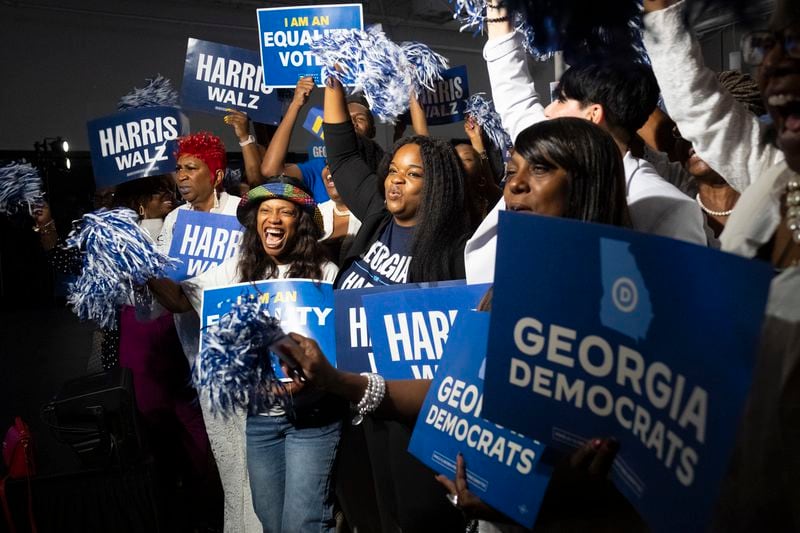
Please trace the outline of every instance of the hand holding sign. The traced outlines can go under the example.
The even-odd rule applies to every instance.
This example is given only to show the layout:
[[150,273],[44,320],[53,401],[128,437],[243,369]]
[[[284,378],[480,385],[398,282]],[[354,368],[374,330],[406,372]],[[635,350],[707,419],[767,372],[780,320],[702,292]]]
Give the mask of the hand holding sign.
[[226,109],[228,113],[223,119],[225,123],[233,128],[235,134],[241,143],[247,140],[250,134],[250,121],[247,115],[244,113],[231,108]]
[[449,492],[448,498],[451,503],[462,511],[468,519],[476,519],[487,520],[497,522],[508,522],[509,520],[503,515],[482,501],[469,490],[467,483],[466,465],[463,455],[459,453],[456,462],[456,471],[455,480],[450,480],[446,475],[437,475],[436,480],[444,486]]
[[304,77],[299,79],[296,85],[293,98],[290,104],[300,110],[307,102],[316,85],[312,77]]

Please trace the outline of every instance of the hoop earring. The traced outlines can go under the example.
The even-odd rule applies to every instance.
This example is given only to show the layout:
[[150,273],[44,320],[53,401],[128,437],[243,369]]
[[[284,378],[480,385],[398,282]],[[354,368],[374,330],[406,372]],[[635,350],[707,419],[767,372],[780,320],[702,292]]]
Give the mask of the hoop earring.
[[144,218],[145,214],[145,210],[142,204],[140,204],[139,207],[138,213],[140,216],[140,217]]

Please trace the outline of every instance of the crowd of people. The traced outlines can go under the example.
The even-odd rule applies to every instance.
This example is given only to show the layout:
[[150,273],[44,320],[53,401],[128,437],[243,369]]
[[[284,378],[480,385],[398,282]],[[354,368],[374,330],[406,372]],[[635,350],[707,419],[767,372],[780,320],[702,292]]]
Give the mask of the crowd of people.
[[[168,254],[178,213],[187,210],[236,216],[245,230],[238,254],[200,275],[179,283],[155,278],[146,285],[157,301],[146,318],[136,309],[135,295],[120,303],[119,328],[103,330],[103,367],[125,366],[133,371],[137,406],[148,431],[172,436],[155,459],[172,468],[177,457],[201,501],[214,474],[206,459],[211,450],[224,494],[225,532],[334,531],[338,513],[352,531],[462,531],[471,523],[482,531],[512,531],[518,527],[470,493],[464,463],[460,458],[455,480],[435,475],[405,450],[431,380],[385,380],[377,374],[357,375],[332,368],[314,341],[296,334],[290,354],[301,366],[306,379],[291,384],[292,405],[222,417],[209,410],[206,392],[189,387],[190,368],[198,354],[202,290],[244,282],[285,278],[331,281],[337,291],[407,283],[466,279],[468,283],[490,283],[494,280],[499,211],[508,210],[628,228],[770,262],[776,271],[765,316],[763,330],[751,391],[711,526],[718,531],[800,531],[800,456],[791,446],[800,429],[799,369],[800,269],[800,5],[790,0],[779,0],[769,30],[749,33],[743,41],[743,59],[757,68],[757,80],[735,71],[716,73],[704,65],[699,43],[684,27],[682,0],[644,0],[644,44],[652,64],[594,56],[570,65],[546,107],[529,72],[523,39],[502,3],[487,2],[485,58],[495,107],[514,145],[503,171],[493,162],[504,147],[495,147],[472,116],[465,121],[465,139],[442,139],[432,136],[419,102],[411,97],[410,122],[414,135],[399,135],[392,146],[382,148],[375,140],[375,120],[364,98],[348,97],[339,82],[329,79],[324,88],[324,140],[327,157],[296,164],[287,161],[292,132],[316,84],[311,78],[300,78],[280,124],[266,146],[255,141],[247,115],[233,110],[223,119],[241,141],[243,183],[224,186],[228,158],[222,141],[209,132],[179,138],[175,174],[138,179],[116,186],[111,205],[131,208],[158,249]],[[534,530],[647,530],[645,523],[606,478],[619,445],[612,435],[597,435],[556,468]],[[62,248],[46,205],[34,214],[35,228],[54,266],[69,273],[80,269],[80,251]],[[361,425],[350,425],[350,405],[370,412]],[[489,291],[479,309],[490,312],[493,302]]]

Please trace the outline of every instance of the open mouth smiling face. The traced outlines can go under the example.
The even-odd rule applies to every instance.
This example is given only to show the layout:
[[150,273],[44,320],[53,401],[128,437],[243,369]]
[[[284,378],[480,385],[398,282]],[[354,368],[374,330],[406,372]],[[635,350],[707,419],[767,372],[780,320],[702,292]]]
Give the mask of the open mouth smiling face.
[[259,205],[257,216],[257,226],[263,247],[266,253],[274,258],[277,264],[283,264],[284,260],[291,252],[294,242],[300,213],[298,207],[293,203],[287,200],[274,198],[266,200]]

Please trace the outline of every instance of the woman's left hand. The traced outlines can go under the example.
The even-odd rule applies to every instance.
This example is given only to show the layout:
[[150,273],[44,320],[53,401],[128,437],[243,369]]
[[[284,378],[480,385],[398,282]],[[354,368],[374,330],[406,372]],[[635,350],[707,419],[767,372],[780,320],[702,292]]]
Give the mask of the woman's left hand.
[[460,452],[457,457],[455,480],[450,480],[447,476],[441,475],[436,475],[436,480],[449,490],[448,497],[451,504],[460,509],[468,519],[480,519],[498,522],[508,522],[509,519],[485,503],[468,489],[465,460]]

